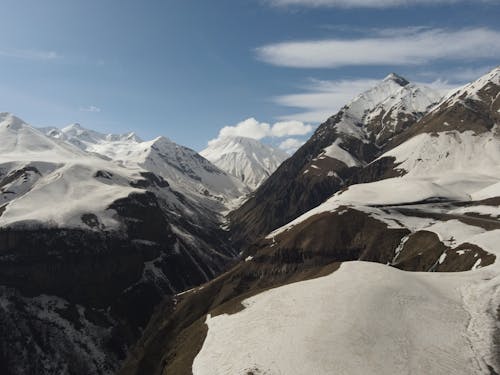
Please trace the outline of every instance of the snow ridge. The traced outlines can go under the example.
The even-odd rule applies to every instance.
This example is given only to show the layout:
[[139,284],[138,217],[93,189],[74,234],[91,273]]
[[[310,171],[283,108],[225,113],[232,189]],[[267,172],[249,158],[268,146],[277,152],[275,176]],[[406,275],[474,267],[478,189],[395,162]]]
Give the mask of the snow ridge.
[[248,192],[246,186],[235,178],[222,171],[194,151],[186,147],[176,144],[166,137],[160,136],[150,141],[143,141],[134,132],[120,135],[110,134],[104,134],[87,129],[78,124],[72,124],[60,130],[56,128],[45,129],[48,136],[73,144],[81,150],[108,158],[115,164],[130,170],[146,170],[162,177],[176,190],[188,196],[198,203],[220,212],[224,211],[236,203],[240,197]]
[[[441,99],[441,94],[429,87],[414,84],[395,74],[391,73],[377,85],[359,95],[348,104],[342,108],[343,118],[335,127],[338,132],[366,141],[374,137],[377,141],[383,133],[394,134],[400,116],[415,116],[420,117]],[[370,125],[373,121],[382,123],[381,129]]]

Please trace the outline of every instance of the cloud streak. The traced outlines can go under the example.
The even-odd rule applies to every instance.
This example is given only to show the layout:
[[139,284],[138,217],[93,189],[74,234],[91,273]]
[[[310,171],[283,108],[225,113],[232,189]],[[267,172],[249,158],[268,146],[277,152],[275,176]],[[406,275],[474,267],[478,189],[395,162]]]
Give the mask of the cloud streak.
[[[378,84],[380,80],[374,79],[336,80],[332,81],[316,80],[312,79],[306,89],[303,93],[284,95],[273,98],[274,103],[287,107],[300,109],[302,111],[278,117],[281,119],[289,121],[293,120],[298,121],[317,123],[321,123],[337,112],[341,108],[352,100],[361,93]],[[457,84],[450,84],[446,81],[441,80],[428,83],[417,82],[417,84],[431,87],[436,90],[440,91],[443,95],[460,85]]]
[[82,112],[98,113],[101,112],[101,108],[98,107],[93,105],[92,105],[85,107],[81,107],[80,110]]
[[487,58],[500,58],[500,31],[484,28],[477,28],[456,30],[436,29],[410,28],[405,30],[379,30],[377,37],[365,37],[353,39],[333,39],[285,42],[266,45],[256,49],[257,58],[272,65],[296,68],[335,68],[345,66],[380,66],[423,65],[438,60],[456,60],[469,61]]
[[312,79],[309,84],[306,92],[279,96],[274,98],[273,101],[278,104],[283,106],[305,110],[301,112],[279,117],[284,120],[291,120],[313,122],[323,122],[360,93],[377,84],[379,80],[369,79],[343,80],[331,81],[316,80]]
[[58,53],[54,51],[32,50],[18,50],[0,50],[0,56],[10,58],[30,60],[47,61],[56,60],[62,58]]
[[[473,2],[473,0],[267,0],[267,2],[273,6],[281,7],[296,6],[316,8],[323,7],[354,8],[383,8],[409,6],[451,4]],[[483,3],[493,2],[493,0],[478,0]]]

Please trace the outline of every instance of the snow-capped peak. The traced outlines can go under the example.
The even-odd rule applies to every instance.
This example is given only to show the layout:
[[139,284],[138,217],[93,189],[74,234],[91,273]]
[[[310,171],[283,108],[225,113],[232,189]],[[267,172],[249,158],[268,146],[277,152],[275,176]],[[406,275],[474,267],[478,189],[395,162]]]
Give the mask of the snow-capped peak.
[[374,139],[379,146],[397,133],[417,120],[442,98],[441,93],[429,87],[412,83],[395,73],[391,73],[376,85],[356,97],[342,109],[342,116],[340,120],[335,126],[337,133],[348,135],[367,142]]
[[5,161],[33,159],[40,161],[53,161],[55,158],[61,160],[78,158],[82,155],[81,151],[74,147],[58,140],[47,136],[42,132],[32,127],[19,118],[9,113],[0,113],[0,162]]
[[142,142],[142,140],[133,132],[122,134],[106,134],[85,128],[78,123],[73,123],[61,129],[53,129],[49,132],[47,134],[57,138],[60,138],[68,141],[83,149],[87,149],[89,145],[98,144],[104,142],[122,142],[126,141],[135,142]]
[[245,137],[223,137],[215,140],[211,141],[206,149],[200,152],[200,154],[223,170],[239,179],[252,189],[256,189],[260,184],[278,168],[281,163],[290,156],[283,151],[264,144],[257,140]]
[[[476,80],[461,87],[449,93],[447,97],[444,97],[443,104],[447,106],[451,106],[456,103],[462,101],[466,99],[477,100],[481,100],[480,92],[483,92],[485,88],[489,85],[500,86],[500,66],[497,66],[489,72],[482,76]],[[489,96],[492,102],[496,99],[496,96],[492,96],[491,94],[496,94],[496,89],[494,93],[483,93]]]
[[173,142],[168,138],[164,136],[159,136],[157,137],[151,141],[151,145],[153,146],[162,147],[172,147],[179,146]]
[[19,118],[8,112],[3,112],[1,113],[0,114],[0,127],[4,128],[9,128],[12,130],[18,130],[27,125],[24,121]]
[[[381,105],[386,109],[395,103],[399,102],[404,99],[412,104],[418,104],[416,109],[419,111],[424,111],[432,103],[440,99],[440,95],[430,88],[418,86],[409,82],[409,81],[393,72],[375,86],[362,93],[353,100],[343,109],[356,119],[362,120],[366,116],[368,112],[376,110]],[[418,103],[419,97],[416,95],[420,93],[423,93],[423,96],[432,96],[430,104],[428,100],[423,103]]]
[[383,81],[392,81],[396,83],[401,86],[405,86],[409,84],[410,82],[403,77],[395,73],[391,73],[385,77]]

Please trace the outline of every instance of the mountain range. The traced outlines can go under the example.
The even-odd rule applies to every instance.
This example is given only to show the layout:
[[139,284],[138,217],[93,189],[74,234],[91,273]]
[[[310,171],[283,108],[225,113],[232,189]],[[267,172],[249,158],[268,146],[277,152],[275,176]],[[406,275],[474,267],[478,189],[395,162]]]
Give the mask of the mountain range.
[[220,138],[199,154],[162,137],[143,142],[136,134],[105,135],[74,124],[64,128],[35,129],[9,113],[0,115],[0,369],[4,374],[166,374],[371,373],[500,374],[498,351],[500,291],[500,274],[497,261],[500,231],[500,67],[445,96],[393,73],[351,101],[318,127],[310,139],[291,156],[248,138]]
[[[500,107],[500,67],[440,99],[432,90],[417,88],[404,79],[392,74],[374,88],[360,95],[320,126],[308,142],[278,168],[241,207],[230,213],[230,225],[233,243],[243,250],[239,262],[222,275],[201,287],[175,297],[175,307],[164,306],[151,322],[123,366],[119,374],[164,373],[188,374],[253,373],[356,373],[495,374],[500,370],[497,350],[500,273],[496,262],[500,232],[500,134],[498,130]],[[389,103],[397,94],[411,100],[403,105],[394,102],[392,115],[380,116],[381,103]]]

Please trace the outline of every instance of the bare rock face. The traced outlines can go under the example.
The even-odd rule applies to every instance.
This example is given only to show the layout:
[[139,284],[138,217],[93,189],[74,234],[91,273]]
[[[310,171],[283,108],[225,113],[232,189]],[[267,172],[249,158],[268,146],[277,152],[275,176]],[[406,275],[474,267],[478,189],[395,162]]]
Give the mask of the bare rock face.
[[[0,350],[6,374],[28,373],[41,374],[63,371],[66,365],[70,374],[108,374],[114,372],[125,355],[128,346],[134,343],[149,320],[155,308],[164,297],[207,281],[223,269],[233,255],[221,245],[211,256],[208,249],[195,248],[172,231],[171,224],[182,225],[186,231],[190,226],[166,215],[154,193],[144,192],[117,201],[109,208],[116,211],[123,225],[123,231],[111,232],[97,230],[45,228],[7,229],[0,230],[0,283],[2,287],[2,307],[0,311],[1,331]],[[223,244],[224,232],[213,229],[199,236],[209,243]],[[52,360],[42,362],[44,355]]]

